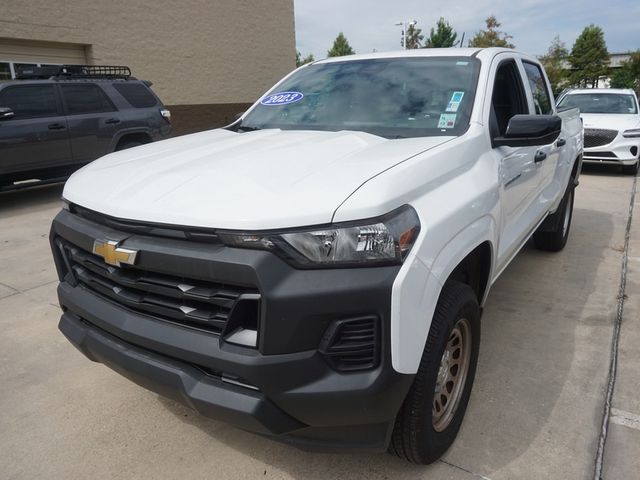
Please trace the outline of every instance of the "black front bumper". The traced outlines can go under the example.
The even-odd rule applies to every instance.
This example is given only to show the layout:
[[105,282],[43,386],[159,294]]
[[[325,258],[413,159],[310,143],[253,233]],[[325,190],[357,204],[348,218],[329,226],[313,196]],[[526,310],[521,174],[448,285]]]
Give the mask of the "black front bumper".
[[[57,292],[63,312],[59,327],[68,339],[89,358],[104,364],[144,387],[185,404],[207,416],[228,422],[241,428],[311,448],[352,448],[372,450],[386,449],[396,415],[414,377],[397,373],[392,369],[389,345],[391,287],[399,268],[387,267],[362,269],[296,270],[269,252],[238,249],[114,231],[108,227],[63,211],[54,220],[51,237],[55,260],[62,280]],[[204,280],[255,285],[261,293],[259,348],[247,348],[228,343],[219,335],[134,311],[94,292],[82,285],[65,281],[64,260],[55,242],[59,237],[89,252],[94,239],[123,239],[125,246],[139,250],[141,268],[164,273],[179,273]],[[380,320],[379,360],[373,369],[349,372],[337,371],[319,348],[324,334],[334,322],[363,315],[374,316]]]

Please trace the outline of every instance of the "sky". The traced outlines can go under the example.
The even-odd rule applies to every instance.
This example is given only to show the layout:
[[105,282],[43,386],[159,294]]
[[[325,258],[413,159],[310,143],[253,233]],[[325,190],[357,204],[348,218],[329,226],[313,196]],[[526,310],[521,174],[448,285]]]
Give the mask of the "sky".
[[465,32],[465,42],[484,26],[484,19],[493,13],[502,25],[500,29],[513,36],[512,42],[518,50],[535,55],[544,54],[556,34],[570,48],[583,28],[592,23],[603,28],[609,52],[614,53],[640,49],[640,0],[460,0],[433,2],[416,0],[294,0],[297,49],[305,56],[311,53],[316,59],[324,58],[338,33],[343,32],[356,53],[368,53],[374,51],[387,51],[400,49],[401,27],[393,25],[401,21],[417,20],[418,26],[428,35],[430,29],[441,16],[446,18],[458,33],[458,38]]

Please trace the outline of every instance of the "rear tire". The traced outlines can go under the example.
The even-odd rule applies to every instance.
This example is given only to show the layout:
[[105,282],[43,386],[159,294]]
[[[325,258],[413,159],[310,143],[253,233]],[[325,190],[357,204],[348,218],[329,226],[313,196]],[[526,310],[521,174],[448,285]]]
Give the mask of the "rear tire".
[[624,174],[631,175],[635,176],[638,173],[640,161],[639,159],[635,164],[631,165],[624,165],[622,166],[622,170]]
[[574,194],[573,179],[570,179],[570,183],[560,204],[557,211],[549,219],[552,224],[555,224],[555,228],[542,231],[541,228],[545,227],[546,221],[533,235],[534,242],[537,248],[542,250],[556,252],[562,250],[565,246],[567,242],[571,225],[574,200]]
[[138,141],[132,140],[126,140],[119,143],[116,148],[116,151],[119,151],[131,148],[138,146],[143,145],[143,143]]
[[445,285],[438,301],[419,368],[412,385],[396,418],[389,451],[404,459],[416,464],[429,464],[440,458],[453,443],[461,425],[469,399],[477,365],[480,337],[480,308],[474,291],[468,285],[452,281]]

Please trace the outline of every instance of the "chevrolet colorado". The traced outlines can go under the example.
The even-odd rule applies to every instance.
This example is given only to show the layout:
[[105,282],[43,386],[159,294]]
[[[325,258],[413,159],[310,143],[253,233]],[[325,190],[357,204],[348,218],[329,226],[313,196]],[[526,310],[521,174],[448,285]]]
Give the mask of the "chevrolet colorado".
[[143,386],[238,427],[310,448],[389,450],[415,463],[432,463],[451,445],[461,424],[470,394],[478,357],[482,307],[492,284],[531,236],[541,249],[556,251],[566,246],[582,153],[582,128],[577,108],[558,112],[544,72],[537,59],[508,49],[427,49],[325,59],[294,70],[229,127],[163,141],[109,154],[78,171],[67,182],[63,194],[66,206],[53,221],[50,239],[59,277],[60,330],[81,352]]

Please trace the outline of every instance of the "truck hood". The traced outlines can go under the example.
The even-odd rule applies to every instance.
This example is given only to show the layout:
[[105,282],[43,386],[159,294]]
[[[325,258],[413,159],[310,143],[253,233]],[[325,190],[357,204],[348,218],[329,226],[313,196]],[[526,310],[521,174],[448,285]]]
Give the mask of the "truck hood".
[[66,200],[92,210],[118,218],[158,223],[240,230],[261,230],[329,223],[339,205],[363,183],[406,159],[443,143],[455,137],[430,137],[390,140],[361,132],[343,131],[339,132],[267,130],[239,133],[218,129],[154,143],[107,155],[82,168],[67,181],[63,195]]
[[585,128],[608,129],[622,131],[634,128],[640,128],[640,115],[634,114],[588,114],[582,113],[581,117],[583,120]]

